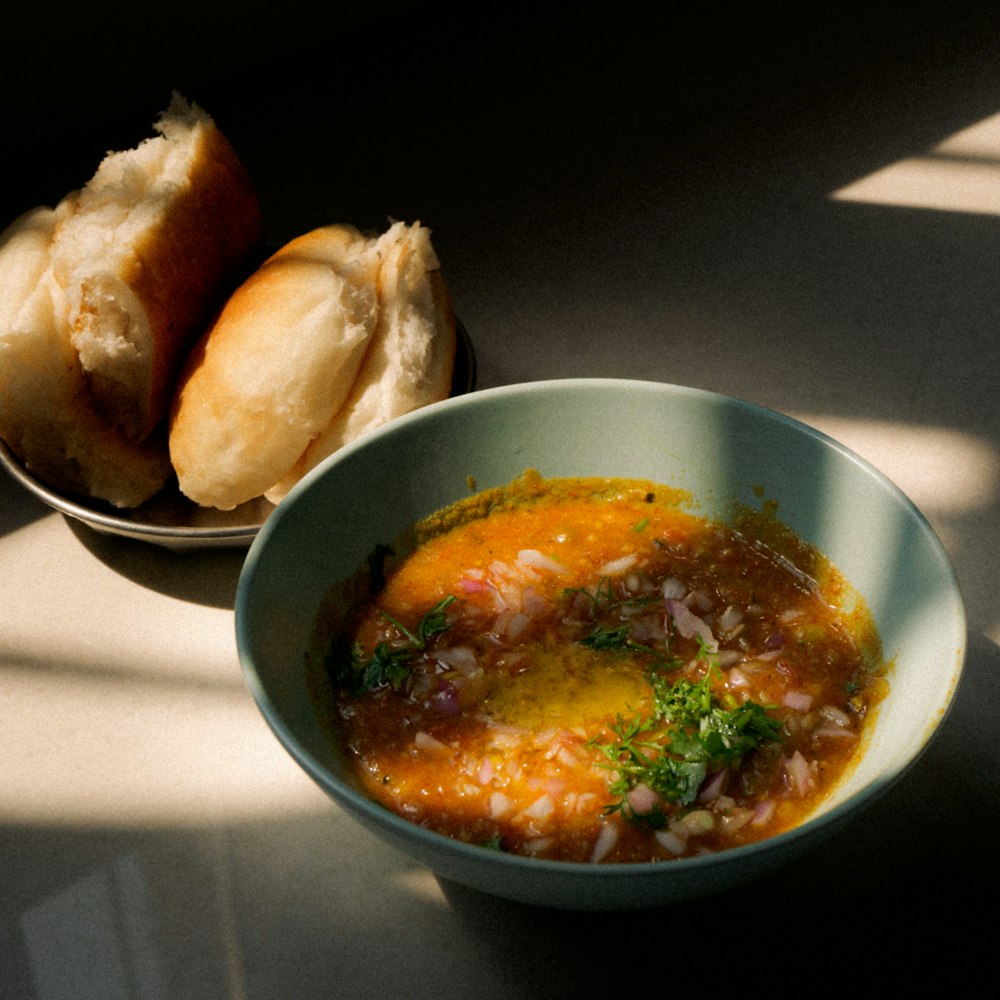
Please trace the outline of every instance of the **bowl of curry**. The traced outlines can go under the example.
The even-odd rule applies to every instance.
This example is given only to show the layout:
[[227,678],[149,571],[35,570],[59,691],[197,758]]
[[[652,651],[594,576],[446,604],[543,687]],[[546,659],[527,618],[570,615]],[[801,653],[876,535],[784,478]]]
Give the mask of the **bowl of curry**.
[[935,533],[912,503],[878,471],[825,435],[773,411],[704,391],[638,380],[576,379],[502,387],[443,402],[395,422],[341,451],[303,481],[275,511],[250,549],[236,596],[237,639],[244,675],[264,717],[283,746],[329,796],[365,826],[446,879],[521,902],[577,909],[622,909],[668,904],[735,886],[786,863],[856,816],[916,763],[948,710],[965,660],[965,618],[952,567]]

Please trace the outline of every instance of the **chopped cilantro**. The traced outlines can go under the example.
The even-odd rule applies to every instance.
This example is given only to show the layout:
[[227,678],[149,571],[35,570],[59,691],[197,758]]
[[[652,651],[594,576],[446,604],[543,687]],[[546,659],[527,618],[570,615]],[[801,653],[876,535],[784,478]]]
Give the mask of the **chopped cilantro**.
[[630,647],[629,634],[630,630],[628,625],[611,628],[607,628],[596,624],[592,631],[585,637],[579,640],[580,644],[596,650],[620,650]]
[[711,671],[706,671],[704,678],[696,684],[683,677],[671,683],[661,674],[654,674],[652,678],[654,697],[654,711],[658,717],[679,727],[697,726],[701,718],[708,714],[712,705],[712,694],[710,684]]
[[363,690],[370,691],[386,685],[398,690],[409,675],[412,651],[408,646],[393,648],[386,642],[379,642],[370,658],[365,659],[361,648],[355,645],[352,655],[353,674],[357,679],[359,687]]
[[629,818],[661,825],[665,818],[662,808],[640,816],[629,807],[628,793],[640,783],[650,787],[665,804],[691,805],[710,771],[737,766],[745,754],[779,738],[782,724],[751,700],[729,710],[722,706],[711,691],[711,680],[715,667],[711,667],[698,683],[683,677],[671,682],[662,674],[653,674],[653,710],[649,715],[627,719],[620,716],[608,727],[613,738],[606,741],[590,740],[604,758],[601,765],[616,772],[608,788],[613,798],[607,812],[620,811]]
[[445,631],[449,627],[445,613],[448,607],[457,599],[450,595],[443,599],[425,614],[418,626],[415,634],[383,610],[382,615],[395,626],[408,640],[411,647],[417,651],[424,651],[431,637]]
[[602,577],[594,591],[584,588],[567,588],[563,593],[567,595],[582,594],[591,600],[590,617],[595,623],[590,633],[579,640],[580,644],[600,651],[631,650],[641,652],[656,653],[651,648],[632,641],[630,637],[630,628],[628,624],[605,625],[598,620],[602,615],[606,615],[622,607],[638,607],[658,600],[660,595],[654,594],[631,595],[616,599],[611,581],[606,577]]
[[383,616],[403,635],[404,641],[395,645],[385,640],[378,643],[370,656],[366,658],[363,650],[357,643],[346,654],[342,643],[333,644],[327,659],[328,670],[335,684],[355,687],[361,692],[372,691],[385,686],[398,690],[410,675],[413,659],[426,649],[431,639],[449,628],[446,610],[457,599],[451,594],[440,601],[423,616],[414,632],[383,611]]

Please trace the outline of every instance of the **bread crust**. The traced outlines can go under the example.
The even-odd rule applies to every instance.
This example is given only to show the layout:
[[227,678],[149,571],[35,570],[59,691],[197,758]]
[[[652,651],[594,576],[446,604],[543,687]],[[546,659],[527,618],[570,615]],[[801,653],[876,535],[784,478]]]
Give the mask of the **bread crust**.
[[108,154],[87,186],[63,199],[55,209],[38,209],[13,225],[0,241],[0,433],[39,478],[63,492],[95,497],[122,507],[136,507],[161,489],[173,469],[182,493],[201,506],[230,509],[262,495],[276,502],[310,469],[343,444],[411,410],[448,396],[456,350],[455,314],[427,228],[395,222],[380,236],[365,236],[352,226],[322,226],[289,242],[225,296],[247,270],[261,238],[261,212],[253,185],[228,140],[205,112],[176,95],[156,126],[158,134],[132,150]]

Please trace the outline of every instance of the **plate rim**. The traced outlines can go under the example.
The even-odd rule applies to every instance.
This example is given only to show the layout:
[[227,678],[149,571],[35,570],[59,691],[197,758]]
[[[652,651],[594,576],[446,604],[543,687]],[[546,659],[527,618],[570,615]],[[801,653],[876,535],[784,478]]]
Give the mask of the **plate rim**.
[[[7,442],[0,436],[0,463],[19,484],[51,508],[104,534],[120,536],[178,549],[182,548],[233,545],[249,545],[272,513],[274,505],[259,519],[237,523],[199,526],[162,523],[134,519],[126,509],[117,514],[104,509],[105,505],[96,500],[91,504],[86,497],[70,496],[48,486],[34,476]],[[476,391],[477,361],[472,343],[464,324],[456,317],[456,352],[450,398]],[[176,486],[176,478],[172,477],[148,503],[173,491],[183,498]]]

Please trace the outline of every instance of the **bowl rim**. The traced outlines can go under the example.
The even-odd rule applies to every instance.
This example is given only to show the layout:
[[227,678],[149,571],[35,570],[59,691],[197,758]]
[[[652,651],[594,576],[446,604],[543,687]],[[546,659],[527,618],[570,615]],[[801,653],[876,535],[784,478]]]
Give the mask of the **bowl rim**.
[[[935,530],[920,509],[888,476],[847,446],[815,427],[774,409],[710,390],[651,380],[605,377],[573,377],[522,382],[481,389],[463,396],[450,398],[400,417],[345,446],[314,469],[294,487],[263,526],[250,547],[236,589],[236,638],[244,679],[269,727],[293,758],[329,796],[355,814],[358,819],[394,838],[416,843],[434,854],[444,853],[501,870],[512,868],[598,882],[628,877],[640,879],[662,878],[669,872],[691,872],[718,866],[721,858],[735,865],[812,840],[861,812],[909,773],[928,749],[951,710],[964,671],[967,652],[967,618],[961,589],[953,564]],[[353,452],[368,447],[406,425],[431,419],[437,412],[479,405],[494,398],[531,393],[583,390],[641,390],[686,395],[756,413],[819,441],[856,465],[891,494],[927,538],[955,602],[957,650],[949,666],[951,679],[946,696],[927,727],[917,751],[835,805],[810,815],[803,822],[764,839],[714,853],[665,861],[602,863],[562,861],[490,851],[409,822],[333,776],[308,752],[285,722],[262,683],[252,657],[253,638],[245,612],[256,573],[271,536],[278,530],[299,495],[310,489],[312,483]]]

